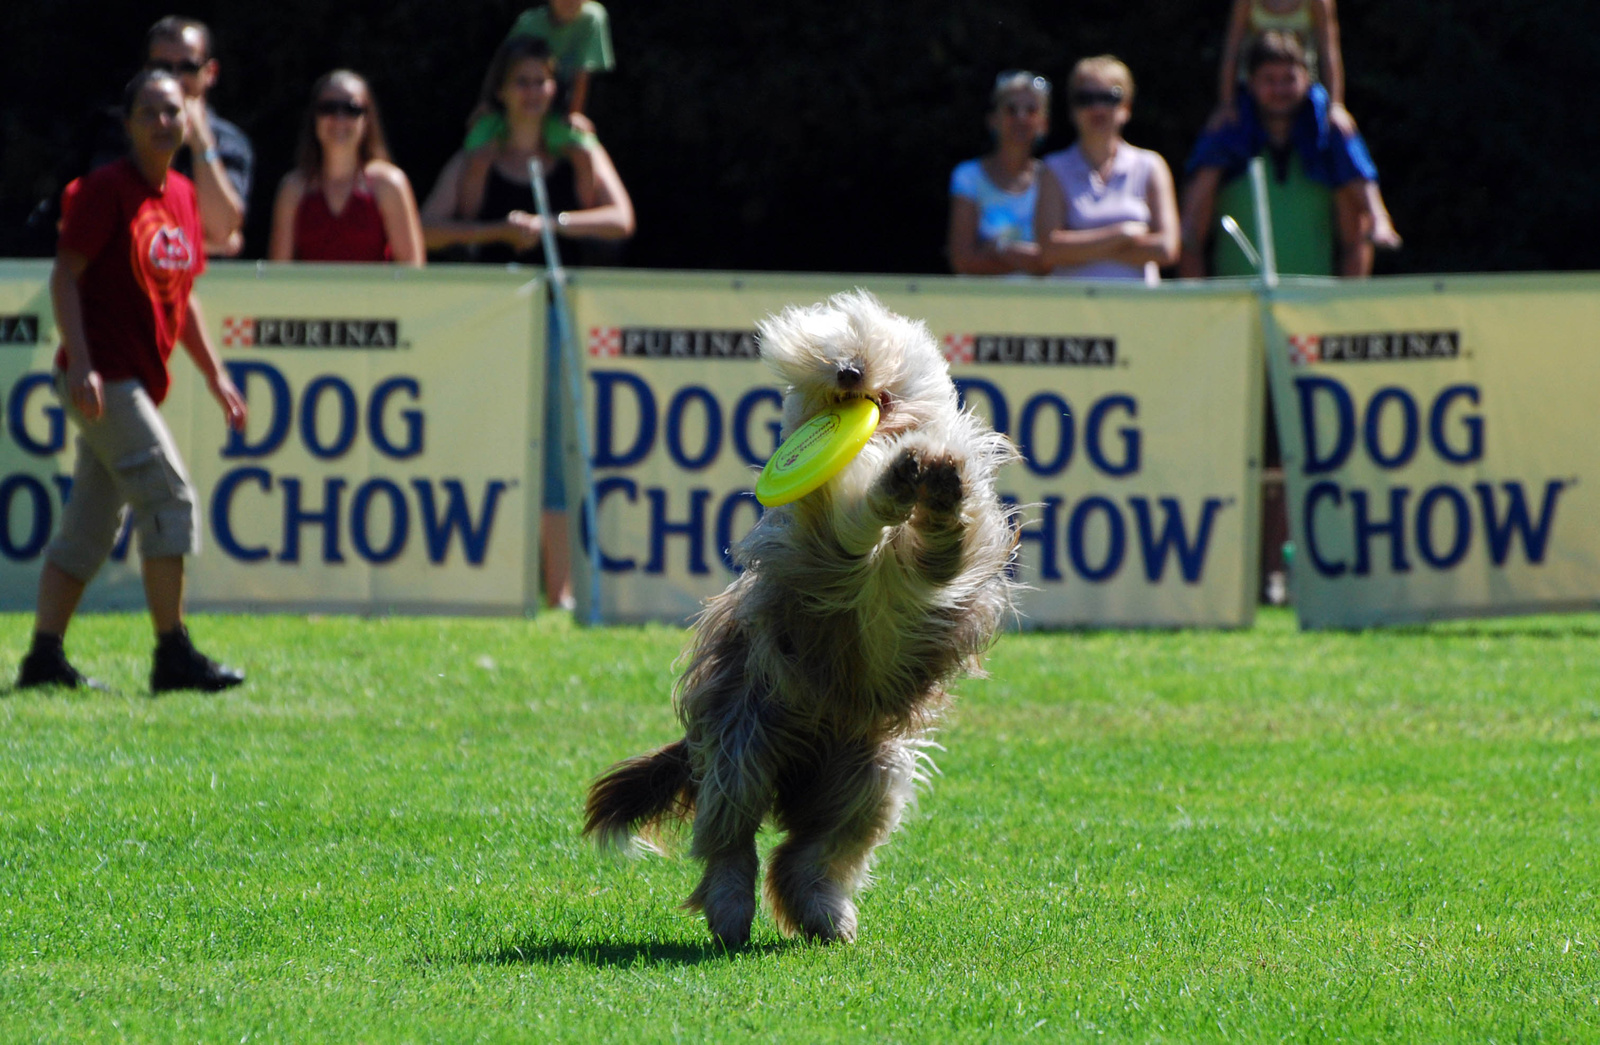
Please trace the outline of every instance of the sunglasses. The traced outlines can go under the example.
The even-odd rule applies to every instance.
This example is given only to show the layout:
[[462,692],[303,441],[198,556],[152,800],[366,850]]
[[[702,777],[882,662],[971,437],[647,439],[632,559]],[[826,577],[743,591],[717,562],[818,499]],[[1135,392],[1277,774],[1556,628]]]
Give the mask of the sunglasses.
[[315,103],[313,110],[317,116],[340,116],[354,119],[364,116],[368,110],[365,105],[343,100],[321,100]]
[[1114,87],[1103,91],[1079,90],[1072,92],[1069,98],[1070,104],[1075,108],[1088,108],[1096,106],[1107,106],[1114,107],[1120,105],[1124,98],[1124,90],[1120,87]]
[[1048,79],[1025,70],[1010,70],[999,73],[995,78],[994,91],[1027,88],[1047,96],[1051,91],[1051,84]]
[[173,62],[161,60],[149,60],[144,67],[148,70],[159,70],[175,76],[180,75],[194,76],[200,73],[205,63],[198,63],[188,60]]

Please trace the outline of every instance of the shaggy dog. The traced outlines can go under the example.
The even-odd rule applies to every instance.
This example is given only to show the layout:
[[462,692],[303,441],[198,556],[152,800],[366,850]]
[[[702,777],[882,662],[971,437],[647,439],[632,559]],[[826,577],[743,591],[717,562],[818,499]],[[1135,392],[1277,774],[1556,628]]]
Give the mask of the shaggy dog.
[[672,819],[693,818],[691,855],[705,862],[704,874],[685,906],[703,911],[713,937],[731,947],[747,943],[756,909],[757,831],[769,812],[787,837],[771,852],[764,890],[780,930],[823,941],[853,940],[858,924],[852,896],[867,878],[870,856],[895,828],[924,771],[926,737],[947,703],[947,685],[962,672],[978,674],[978,660],[1011,607],[1014,528],[994,489],[997,468],[1015,456],[1009,442],[974,414],[961,411],[946,364],[924,324],[891,313],[867,292],[853,291],[808,308],[791,307],[759,324],[761,354],[785,387],[784,433],[843,401],[865,396],[880,404],[880,423],[859,455],[821,488],[791,504],[769,510],[732,552],[743,573],[702,611],[674,697],[685,737],[653,753],[621,761],[594,782],[588,794],[586,832],[614,846]]

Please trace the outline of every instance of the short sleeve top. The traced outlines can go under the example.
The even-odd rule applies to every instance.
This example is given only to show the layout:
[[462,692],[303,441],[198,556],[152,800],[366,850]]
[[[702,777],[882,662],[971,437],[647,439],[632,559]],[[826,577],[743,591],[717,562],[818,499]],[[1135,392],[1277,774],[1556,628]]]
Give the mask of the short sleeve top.
[[[253,183],[254,153],[251,141],[236,125],[224,119],[208,108],[208,119],[215,139],[219,158],[230,182],[237,193],[243,206],[248,210]],[[194,150],[181,149],[174,159],[172,168],[193,181]]]
[[578,71],[596,72],[613,70],[614,63],[607,11],[597,0],[585,0],[576,17],[565,25],[553,24],[548,6],[529,9],[517,18],[508,37],[530,37],[547,41],[557,61],[557,73],[565,80]]
[[1037,198],[1037,176],[1023,192],[1009,192],[996,187],[984,171],[980,160],[975,159],[962,162],[953,170],[950,181],[950,196],[971,200],[976,205],[978,213],[978,237],[983,243],[1011,242],[1032,243],[1034,238],[1033,222]]
[[[175,171],[168,171],[162,188],[153,187],[126,157],[71,182],[63,193],[63,215],[58,250],[76,252],[89,260],[78,282],[90,361],[106,382],[138,378],[156,404],[163,401],[171,383],[166,363],[186,322],[190,292],[206,264],[197,199],[193,183]],[[56,367],[66,369],[65,351],[57,354]]]

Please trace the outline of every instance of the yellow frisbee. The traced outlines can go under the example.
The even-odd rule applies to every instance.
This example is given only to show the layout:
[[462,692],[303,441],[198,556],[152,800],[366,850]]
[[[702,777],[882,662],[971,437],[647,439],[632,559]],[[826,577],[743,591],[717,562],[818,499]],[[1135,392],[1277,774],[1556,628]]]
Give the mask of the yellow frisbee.
[[768,508],[784,505],[806,496],[840,472],[860,451],[874,432],[879,420],[879,409],[875,402],[865,399],[854,399],[815,416],[786,439],[765,465],[755,486],[756,499]]

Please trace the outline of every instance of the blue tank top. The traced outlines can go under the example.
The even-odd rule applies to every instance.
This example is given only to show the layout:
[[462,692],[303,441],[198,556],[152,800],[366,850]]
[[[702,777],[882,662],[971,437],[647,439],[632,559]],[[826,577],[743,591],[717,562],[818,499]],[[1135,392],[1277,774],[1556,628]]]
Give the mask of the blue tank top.
[[974,159],[959,164],[951,174],[950,195],[972,200],[978,209],[978,237],[981,242],[1033,242],[1034,213],[1037,197],[1038,171],[1027,189],[1019,193],[1007,192],[995,186],[984,171],[980,160]]

